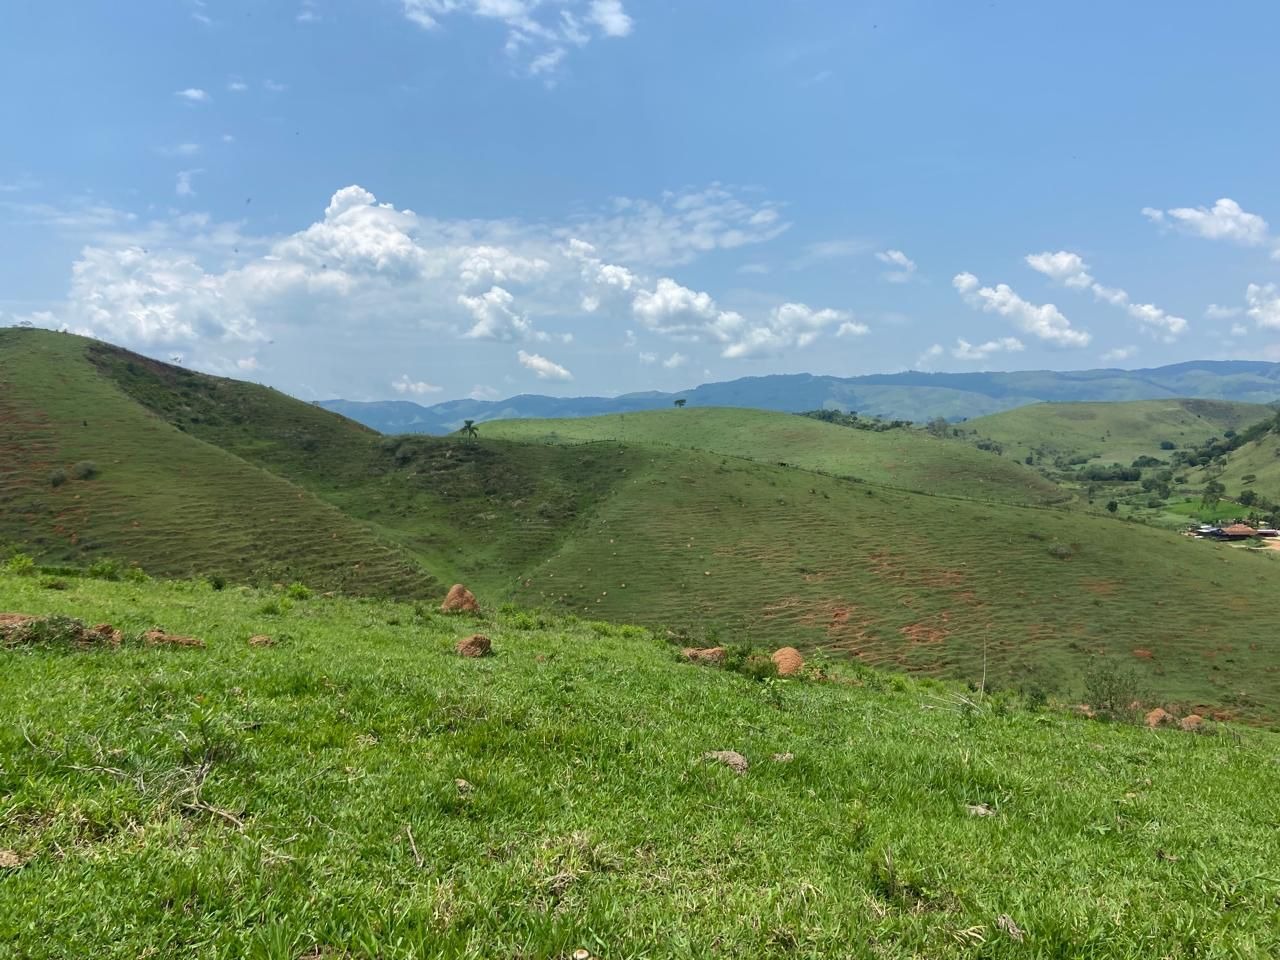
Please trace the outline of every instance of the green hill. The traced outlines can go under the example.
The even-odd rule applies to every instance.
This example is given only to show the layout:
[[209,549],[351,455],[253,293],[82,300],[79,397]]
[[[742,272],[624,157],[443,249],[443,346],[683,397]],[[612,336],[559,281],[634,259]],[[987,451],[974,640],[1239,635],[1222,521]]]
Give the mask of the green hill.
[[[1280,681],[1266,647],[1278,553],[1259,555],[1077,512],[999,503],[975,472],[955,472],[983,500],[907,492],[881,455],[913,464],[913,483],[942,487],[949,456],[1022,483],[1034,473],[960,443],[910,434],[892,446],[864,446],[865,433],[795,417],[685,410],[650,419],[646,441],[554,443],[494,439],[487,424],[482,438],[379,437],[342,418],[262,387],[202,376],[69,336],[15,330],[3,343],[7,449],[48,451],[19,459],[0,479],[7,504],[0,535],[56,563],[111,555],[165,576],[218,573],[246,582],[300,579],[314,588],[435,598],[455,580],[470,584],[488,604],[505,601],[656,627],[696,640],[795,645],[923,674],[952,677],[1079,696],[1086,667],[1100,654],[1131,663],[1154,698],[1257,721],[1280,717]],[[815,466],[874,464],[898,484],[887,486],[681,446],[702,439],[663,431],[700,424],[707,442],[736,443],[764,458],[774,437],[791,465],[811,447]],[[49,471],[85,458],[99,463],[98,477],[50,486]],[[741,430],[719,430],[716,418],[740,418]],[[1232,638],[1223,638],[1223,611],[1229,611]]]
[[[0,954],[27,958],[244,957],[284,958],[567,957],[580,948],[597,957],[1093,957],[1269,957],[1280,949],[1273,873],[1280,854],[1272,801],[1280,787],[1276,735],[1242,728],[1201,736],[1093,721],[957,688],[835,668],[804,679],[759,683],[737,673],[677,663],[673,649],[642,630],[566,618],[534,626],[523,613],[453,620],[394,603],[314,599],[290,605],[274,593],[189,584],[112,584],[77,580],[60,593],[0,572],[0,608],[112,622],[127,635],[119,650],[0,649],[0,796]],[[146,647],[131,638],[156,625],[204,640],[205,648]],[[456,638],[479,630],[492,638],[496,656],[466,661],[451,652]],[[742,775],[704,754],[733,749],[749,762]],[[246,644],[263,633],[275,646]]]
[[1178,448],[1193,448],[1229,430],[1239,430],[1275,414],[1272,408],[1257,404],[1198,399],[1173,399],[1107,403],[1048,403],[1036,404],[968,421],[960,429],[1000,442],[1010,456],[1022,461],[1030,454],[1038,462],[1084,457],[1089,461],[1128,464],[1142,455],[1166,459],[1170,456],[1161,443],[1172,443]]
[[646,444],[664,443],[771,463],[781,462],[805,469],[911,490],[977,499],[1039,504],[1063,500],[1064,493],[1033,470],[961,442],[933,437],[923,430],[906,428],[878,432],[846,428],[803,417],[767,411],[725,408],[690,408],[564,420],[496,421],[483,425],[483,436],[527,441],[562,442],[609,440]]
[[[440,586],[414,558],[310,492],[153,416],[97,371],[88,358],[95,342],[71,335],[10,329],[0,331],[0,539],[22,545],[47,562],[86,563],[106,557],[138,563],[154,574],[169,576],[213,575],[260,581],[303,580],[317,588],[407,596],[435,594]],[[170,401],[180,406],[190,382],[220,385],[231,395],[244,386],[169,368],[174,373]],[[339,430],[372,445],[377,437],[355,424],[318,411]],[[76,465],[93,474],[91,479],[78,479]],[[226,406],[221,415],[236,417],[234,404]]]

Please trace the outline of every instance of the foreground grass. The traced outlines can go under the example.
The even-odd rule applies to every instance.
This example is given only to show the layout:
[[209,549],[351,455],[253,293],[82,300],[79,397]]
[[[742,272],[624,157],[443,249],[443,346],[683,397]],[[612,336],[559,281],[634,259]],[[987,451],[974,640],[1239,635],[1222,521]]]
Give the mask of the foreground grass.
[[[313,599],[290,604],[244,588],[216,593],[200,583],[133,584],[69,581],[66,591],[42,590],[35,579],[0,576],[0,610],[70,614],[136,632],[156,626],[205,638],[206,649],[0,650],[0,846],[24,865],[0,869],[0,957],[563,957],[582,947],[601,957],[1263,957],[1280,950],[1280,841],[1273,801],[1280,786],[1277,737],[1254,730],[1199,736],[1099,724],[1061,714],[1006,710],[953,711],[950,687],[863,672],[840,682],[755,683],[739,675],[678,664],[671,649],[641,630],[519,613],[457,621],[397,603]],[[474,662],[452,655],[454,640],[479,628],[493,639],[498,656]],[[706,750],[738,750],[752,762],[745,776],[699,759]],[[277,645],[250,648],[247,638],[265,632]]]

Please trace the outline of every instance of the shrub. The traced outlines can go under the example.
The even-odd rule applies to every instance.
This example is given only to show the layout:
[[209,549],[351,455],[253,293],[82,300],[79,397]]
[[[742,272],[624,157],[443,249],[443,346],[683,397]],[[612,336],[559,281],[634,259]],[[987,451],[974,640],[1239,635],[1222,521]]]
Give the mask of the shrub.
[[87,571],[87,575],[92,578],[110,581],[119,581],[122,577],[124,571],[121,563],[117,560],[110,558],[103,558],[90,565]]
[[123,571],[123,579],[128,582],[135,583],[143,583],[148,582],[150,578],[143,569],[137,566],[130,566]]
[[302,583],[296,581],[289,584],[285,591],[287,596],[296,600],[304,600],[309,599],[312,595],[312,591]]
[[1123,667],[1115,660],[1104,657],[1094,658],[1085,672],[1084,679],[1086,701],[1100,717],[1116,720],[1132,720],[1137,713],[1134,705],[1140,700],[1140,686],[1138,676],[1131,667]]
[[1048,549],[1048,553],[1056,559],[1063,560],[1069,559],[1074,554],[1070,547],[1064,544],[1055,544]]
[[85,460],[76,463],[71,469],[72,476],[76,479],[83,480],[90,480],[97,476],[99,472],[96,463],[92,461]]
[[15,553],[4,565],[4,570],[10,574],[22,576],[33,575],[36,570],[36,565],[34,560],[31,556],[24,553]]
[[223,576],[214,574],[208,577],[208,583],[212,590],[217,591],[222,591],[226,585],[226,580]]
[[67,482],[68,478],[67,472],[60,468],[52,471],[49,476],[49,482],[51,487],[58,488]]

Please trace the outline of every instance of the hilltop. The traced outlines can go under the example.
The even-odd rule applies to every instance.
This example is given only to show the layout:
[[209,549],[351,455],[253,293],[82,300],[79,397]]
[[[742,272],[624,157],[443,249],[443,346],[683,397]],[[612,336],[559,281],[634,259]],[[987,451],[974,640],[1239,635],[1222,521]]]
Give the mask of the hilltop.
[[[165,576],[209,576],[266,581],[303,580],[317,588],[410,597],[439,587],[418,561],[313,493],[190,434],[193,426],[227,425],[262,437],[257,408],[243,406],[243,394],[283,396],[263,389],[203,376],[116,350],[125,377],[143,376],[146,370],[163,370],[166,381],[157,394],[174,414],[173,424],[151,413],[99,372],[89,358],[113,349],[79,337],[33,330],[0,329],[0,546],[7,542],[35,552],[46,562],[87,564],[105,558],[130,561]],[[315,410],[325,424],[325,441],[342,434],[352,443],[374,446],[378,437],[355,423]],[[275,439],[302,452],[309,441],[297,430]],[[213,407],[196,403],[201,390],[219,397]],[[309,456],[325,457],[318,440]],[[289,401],[289,410],[308,410],[307,405]]]
[[1142,456],[1167,458],[1171,449],[1191,449],[1228,432],[1232,433],[1275,415],[1275,409],[1265,405],[1214,400],[1180,398],[1116,403],[1042,403],[968,421],[962,426],[965,432],[1000,442],[1009,456],[1022,461],[1030,455],[1037,461],[1069,460],[1076,462],[1100,462],[1128,464]]
[[560,398],[524,395],[496,401],[455,400],[429,406],[402,401],[360,402],[341,400],[324,401],[322,405],[387,433],[415,432],[441,434],[456,431],[467,418],[479,422],[500,419],[565,418],[670,408],[675,399],[685,399],[690,406],[737,407],[793,412],[821,409],[852,411],[877,417],[923,422],[939,417],[954,421],[975,418],[1039,402],[1112,402],[1158,399],[1199,398],[1258,404],[1280,401],[1280,364],[1257,361],[1195,361],[1161,367],[1135,370],[1037,371],[965,373],[929,373],[913,371],[844,378],[806,374],[770,375],[702,385],[675,393],[653,392],[626,394],[613,398]]
[[[291,601],[276,591],[212,590],[204,583],[110,583],[73,579],[60,592],[0,571],[0,608],[110,622],[124,634],[118,649],[0,648],[0,699],[9,706],[0,733],[0,952],[31,958],[174,956],[245,957],[565,957],[582,948],[597,957],[1088,957],[1209,956],[1271,956],[1280,948],[1271,875],[1280,854],[1271,808],[1280,784],[1276,734],[1207,725],[1201,735],[1090,721],[1010,696],[982,697],[959,687],[819,664],[800,679],[756,681],[741,673],[679,663],[674,649],[646,630],[572,618],[534,618],[520,611],[448,619],[421,605],[319,598]],[[470,661],[452,653],[457,638],[479,631],[492,638],[496,656]],[[148,646],[134,638],[156,626],[195,638],[204,646]],[[729,749],[747,760],[743,774],[705,755]]]
[[[1269,630],[1277,554],[1231,549],[1085,513],[1001,502],[971,470],[954,473],[969,488],[944,489],[949,458],[1001,478],[1009,497],[1038,496],[1044,482],[1022,467],[961,443],[906,432],[899,439],[781,415],[688,409],[646,419],[646,439],[573,443],[496,439],[486,424],[480,438],[380,437],[345,419],[263,387],[192,373],[70,335],[15,330],[0,340],[9,449],[34,450],[33,438],[48,438],[50,455],[12,459],[1,490],[22,510],[6,511],[0,535],[46,564],[115,558],[162,576],[213,575],[254,585],[299,580],[316,590],[422,597],[464,581],[489,604],[502,602],[649,626],[692,642],[784,643],[921,674],[945,676],[1078,697],[1086,668],[1100,657],[1132,666],[1154,699],[1258,722],[1280,717],[1280,679],[1260,638]],[[783,465],[745,458],[756,430],[782,445],[790,429],[799,431]],[[89,456],[101,467],[94,478],[51,485],[50,472]],[[739,454],[690,448],[680,428],[707,423],[698,442],[738,444]],[[823,438],[816,450],[828,474],[801,467],[808,436]],[[871,470],[892,484],[834,475],[839,469]],[[743,418],[738,430],[720,430],[725,418]],[[1224,611],[1230,611],[1233,638],[1223,638]],[[905,475],[926,491],[900,489]]]
[[689,408],[565,420],[495,421],[484,426],[485,437],[558,443],[607,440],[644,444],[669,444],[770,463],[780,463],[818,472],[933,494],[1034,504],[1057,503],[1065,498],[1063,491],[1017,461],[1007,460],[966,443],[934,437],[922,430],[905,428],[884,431],[854,430],[807,418],[759,410],[715,408]]

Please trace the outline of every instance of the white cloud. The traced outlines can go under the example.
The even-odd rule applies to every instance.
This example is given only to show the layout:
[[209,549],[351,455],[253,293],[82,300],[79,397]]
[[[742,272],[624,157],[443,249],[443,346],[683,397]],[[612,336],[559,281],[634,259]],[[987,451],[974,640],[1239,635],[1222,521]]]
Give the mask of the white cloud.
[[764,322],[748,322],[734,314],[735,321],[728,325],[718,326],[718,331],[728,342],[720,355],[727,358],[775,356],[790,348],[803,348],[812,343],[826,327],[850,320],[847,312],[831,309],[816,310],[802,303],[784,303],[771,311]]
[[175,92],[174,95],[190,103],[205,103],[210,101],[211,97],[205,90],[198,88],[187,88]]
[[159,153],[168,157],[189,157],[198,155],[202,149],[199,143],[187,142],[159,148]]
[[474,318],[474,325],[463,335],[468,338],[506,341],[530,339],[536,338],[536,332],[527,317],[513,309],[514,297],[510,292],[500,286],[493,286],[485,293],[478,296],[459,295],[458,301]]
[[1231,325],[1229,332],[1232,337],[1242,337],[1248,334],[1248,328],[1242,324],[1236,323]]
[[1167,341],[1171,341],[1186,331],[1188,324],[1184,318],[1170,314],[1155,305],[1132,303],[1126,290],[1102,286],[1089,272],[1088,266],[1078,254],[1066,250],[1027,255],[1024,260],[1032,269],[1069,288],[1090,290],[1097,300],[1122,308],[1148,331],[1160,336]]
[[866,335],[871,329],[864,323],[856,321],[846,321],[841,323],[836,332],[836,337],[846,337]]
[[685,264],[710,251],[733,249],[774,239],[789,228],[776,204],[766,202],[747,202],[727,187],[715,182],[705,189],[664,194],[661,202],[615,197],[611,214],[582,217],[562,233],[566,239],[575,238],[588,243],[607,259],[658,268]]
[[520,364],[535,373],[538,378],[565,381],[573,380],[572,374],[564,367],[540,355],[527,353],[521,349],[517,355]]
[[300,8],[295,16],[295,21],[304,24],[309,24],[319,22],[322,18],[316,8],[313,0],[302,0]]
[[1212,207],[1176,208],[1165,210],[1143,208],[1142,213],[1156,224],[1169,224],[1184,232],[1213,240],[1225,240],[1247,246],[1257,246],[1267,242],[1269,229],[1267,223],[1261,216],[1244,211],[1236,201],[1229,198],[1221,198],[1216,201]]
[[1021,352],[1024,348],[1023,342],[1013,337],[1004,337],[977,345],[972,344],[962,338],[957,338],[957,345],[951,352],[953,357],[964,360],[984,360],[996,353],[1003,352]]
[[263,80],[264,89],[271,93],[281,93],[287,90],[287,85],[270,79]]
[[239,370],[246,371],[254,371],[259,369],[260,365],[256,357],[252,355],[240,358],[236,361],[236,365]]
[[921,354],[917,358],[913,366],[918,369],[923,370],[927,370],[931,369],[933,365],[933,361],[943,356],[945,352],[944,346],[935,343],[928,348]]
[[602,37],[616,38],[630,35],[634,21],[625,11],[622,0],[561,0],[546,5],[538,0],[401,0],[402,13],[408,21],[425,30],[437,31],[448,18],[465,16],[499,24],[507,30],[504,50],[513,62],[522,65],[529,75],[543,77],[554,73],[565,59],[570,48],[586,46],[591,40],[590,27],[594,27]]
[[499,399],[501,395],[497,389],[487,385],[475,385],[468,395],[469,399],[480,401],[491,401]]
[[1238,317],[1244,313],[1244,308],[1240,307],[1229,307],[1216,304],[1211,304],[1206,309],[1204,315],[1206,319],[1218,321]]
[[1259,328],[1280,329],[1280,294],[1275,283],[1269,283],[1264,285],[1249,284],[1246,291],[1247,314]]
[[1037,305],[1024,300],[1005,284],[1000,284],[993,288],[981,286],[977,277],[967,271],[953,277],[953,286],[971,307],[1010,318],[1023,330],[1043,340],[1065,347],[1086,347],[1092,338],[1089,333],[1073,328],[1069,320],[1052,304]]
[[424,381],[414,381],[406,374],[402,374],[399,379],[393,381],[391,385],[396,392],[403,395],[423,396],[441,392],[444,388]]
[[891,249],[875,253],[876,258],[893,269],[883,274],[884,279],[892,283],[905,283],[909,281],[917,269],[916,263],[900,250]]
[[592,0],[588,19],[599,27],[606,36],[613,37],[625,37],[632,31],[633,21],[624,11],[621,0]]
[[638,360],[643,364],[652,364],[657,362],[659,356],[655,353],[649,352],[640,352],[638,355]]
[[232,76],[228,81],[226,86],[228,91],[236,93],[242,93],[247,92],[249,88],[248,84],[238,77]]
[[175,192],[178,196],[185,197],[195,196],[195,191],[192,184],[192,179],[194,175],[204,172],[199,169],[179,171],[176,177]]
[[1102,354],[1101,359],[1104,363],[1111,363],[1120,362],[1129,359],[1137,353],[1137,347],[1131,345],[1111,349]]
[[685,355],[678,352],[673,352],[667,359],[663,361],[662,366],[667,369],[675,369],[687,363],[689,358]]

